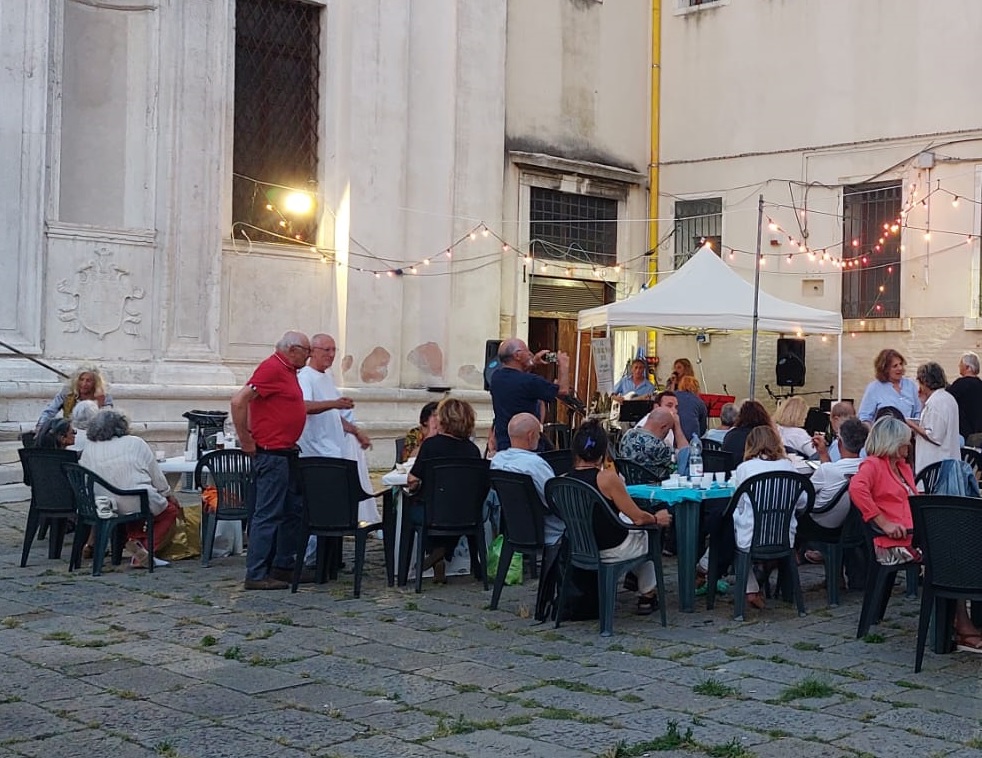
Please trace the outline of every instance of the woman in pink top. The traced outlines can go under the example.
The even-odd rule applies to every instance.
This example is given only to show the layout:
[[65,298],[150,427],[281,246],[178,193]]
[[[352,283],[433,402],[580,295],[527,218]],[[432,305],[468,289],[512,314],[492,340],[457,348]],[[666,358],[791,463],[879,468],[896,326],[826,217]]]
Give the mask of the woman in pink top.
[[[912,470],[906,459],[910,448],[911,431],[904,422],[886,415],[874,423],[866,443],[867,457],[850,481],[849,490],[851,502],[859,509],[865,521],[874,523],[884,534],[873,537],[877,560],[882,563],[896,563],[920,555],[911,547],[913,522],[908,497],[917,493]],[[982,635],[971,622],[964,602],[957,603],[954,625],[958,650],[982,653]]]

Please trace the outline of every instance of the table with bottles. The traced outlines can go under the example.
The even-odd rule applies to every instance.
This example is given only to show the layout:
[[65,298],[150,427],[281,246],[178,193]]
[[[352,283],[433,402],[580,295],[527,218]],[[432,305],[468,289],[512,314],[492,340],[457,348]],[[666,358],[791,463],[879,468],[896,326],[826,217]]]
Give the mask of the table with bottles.
[[648,484],[630,485],[626,489],[637,505],[644,510],[651,511],[667,507],[672,513],[676,532],[678,575],[679,611],[689,613],[693,612],[695,605],[696,564],[699,559],[700,525],[707,509],[724,510],[735,489],[729,481],[714,481],[708,486],[703,486],[703,479],[694,484],[687,479],[679,479],[662,485]]

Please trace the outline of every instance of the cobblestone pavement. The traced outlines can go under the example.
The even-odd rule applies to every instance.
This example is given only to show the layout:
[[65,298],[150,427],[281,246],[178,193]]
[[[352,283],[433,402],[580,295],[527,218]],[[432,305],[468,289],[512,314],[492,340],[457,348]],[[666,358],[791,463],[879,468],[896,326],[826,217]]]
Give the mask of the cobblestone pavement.
[[732,603],[724,596],[714,612],[678,613],[673,581],[668,589],[669,627],[633,614],[633,596],[620,593],[613,638],[599,638],[596,621],[538,626],[528,617],[536,582],[505,588],[500,611],[488,611],[489,593],[469,577],[452,578],[445,587],[426,582],[422,594],[385,587],[379,542],[372,540],[362,599],[353,599],[350,573],[324,586],[304,586],[299,593],[242,591],[243,558],[216,559],[208,569],[191,559],[153,573],[121,567],[99,577],[67,571],[67,559],[47,560],[46,545],[35,546],[27,568],[18,567],[27,504],[0,505],[0,758],[11,756],[236,756],[485,756],[630,756],[643,754],[737,756],[981,755],[980,656],[926,654],[924,673],[913,674],[917,604],[895,591],[884,622],[864,641],[854,639],[861,598],[852,592],[838,609],[825,610],[821,568],[806,567],[803,576],[810,615],[800,619],[783,603],[772,601],[763,613],[750,609],[747,624],[731,621]]

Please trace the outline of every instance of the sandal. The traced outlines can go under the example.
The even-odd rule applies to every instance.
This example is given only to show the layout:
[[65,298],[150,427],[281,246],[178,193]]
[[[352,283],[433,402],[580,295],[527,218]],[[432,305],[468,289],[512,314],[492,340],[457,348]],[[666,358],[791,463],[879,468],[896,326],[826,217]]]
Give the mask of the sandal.
[[636,614],[644,616],[650,615],[659,609],[659,602],[657,592],[653,592],[647,595],[639,595]]
[[83,546],[81,557],[87,560],[92,559],[93,555],[93,545],[87,544]]
[[982,635],[977,632],[972,632],[963,634],[955,632],[955,646],[958,651],[977,653],[982,655]]
[[755,593],[746,593],[746,604],[762,611],[765,607],[765,601],[760,592]]
[[803,554],[804,562],[811,564],[824,564],[824,556],[819,550],[806,550]]

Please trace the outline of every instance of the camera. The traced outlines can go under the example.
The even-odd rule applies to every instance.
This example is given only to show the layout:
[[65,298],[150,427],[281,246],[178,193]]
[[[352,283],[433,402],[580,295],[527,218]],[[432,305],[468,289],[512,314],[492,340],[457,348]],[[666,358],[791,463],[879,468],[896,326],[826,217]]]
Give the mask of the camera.
[[548,352],[541,357],[541,360],[546,363],[558,363],[558,354],[555,352]]

